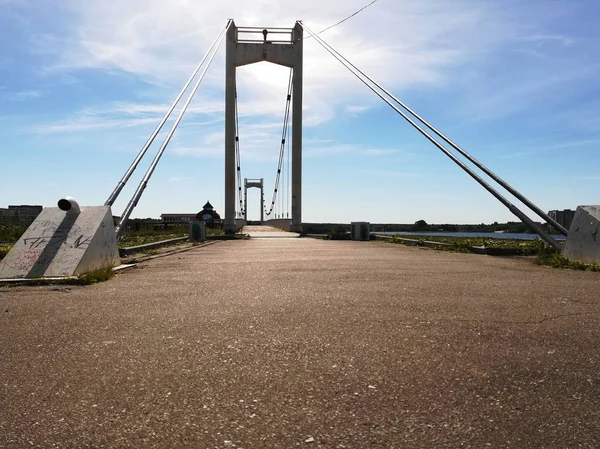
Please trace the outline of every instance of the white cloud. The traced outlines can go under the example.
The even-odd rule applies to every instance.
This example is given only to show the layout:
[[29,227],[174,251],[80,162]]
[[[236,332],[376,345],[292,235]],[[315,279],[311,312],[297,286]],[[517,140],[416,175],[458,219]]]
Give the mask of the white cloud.
[[[129,72],[160,86],[173,86],[183,82],[234,10],[238,26],[293,26],[296,19],[301,19],[314,30],[320,30],[364,5],[364,0],[350,0],[342,4],[333,0],[262,2],[235,1],[202,3],[185,0],[131,0],[119,3],[91,0],[82,3],[72,0],[62,4],[75,19],[75,25],[56,47],[60,70],[91,68]],[[342,25],[324,33],[323,37],[360,67],[391,88],[404,89],[414,86],[445,84],[452,76],[452,68],[490,50],[493,46],[512,38],[513,22],[505,9],[486,2],[417,2],[403,0],[379,2]],[[377,100],[311,38],[305,41],[305,125],[310,126],[325,122],[333,118],[338,107],[345,105],[357,113],[356,104],[366,109]],[[256,64],[241,69],[238,84],[240,98],[244,97],[240,110],[247,106],[253,115],[280,114],[287,80],[287,69],[269,64]],[[205,82],[218,92],[223,90],[224,52],[222,48]],[[488,23],[485,34],[479,31],[481,21]]]
[[523,40],[541,44],[550,43],[556,43],[566,47],[571,45],[576,41],[573,38],[562,35],[540,34],[533,34],[535,35],[525,36]]
[[371,148],[364,150],[364,154],[367,155],[373,156],[382,155],[387,155],[396,154],[400,152],[401,152],[401,150],[395,149],[388,149],[374,148]]
[[157,122],[154,118],[118,120],[120,119],[88,118],[80,116],[71,120],[67,120],[46,124],[37,124],[34,129],[40,133],[66,133],[105,129],[109,129],[130,127],[134,127]]
[[26,90],[22,91],[6,93],[5,95],[9,100],[16,101],[24,101],[39,98],[43,96],[43,92],[39,90]]
[[345,107],[345,110],[350,114],[354,116],[356,116],[370,109],[370,107],[365,105],[349,105]]
[[[472,81],[461,72],[462,66],[476,66],[503,45],[545,56],[539,47],[556,43],[560,46],[573,46],[574,39],[566,35],[546,32],[543,28],[545,10],[538,14],[534,20],[522,20],[519,3],[506,8],[504,3],[468,1],[442,2],[424,2],[382,0],[342,25],[321,35],[359,67],[395,92],[416,87],[439,87],[452,83],[456,89],[466,91],[459,112],[473,121],[506,116],[528,106],[562,83],[584,79],[595,72],[595,68],[562,69],[541,80],[537,74],[515,85],[509,76],[492,80],[497,85],[492,89],[488,77],[480,74]],[[58,62],[52,71],[75,72],[79,69],[100,69],[114,73],[129,72],[156,86],[153,95],[167,101],[117,103],[106,107],[123,116],[115,124],[129,115],[135,119],[128,126],[146,123],[141,119],[153,116],[159,120],[180,85],[188,76],[234,10],[237,26],[293,26],[296,19],[302,19],[312,30],[320,30],[364,5],[364,0],[350,0],[342,5],[333,0],[290,1],[249,3],[241,0],[205,4],[186,0],[131,0],[117,4],[100,0],[79,1],[67,0],[62,5],[63,11],[73,17],[73,26],[60,36],[46,36],[38,41],[46,53],[54,51]],[[378,99],[355,79],[312,38],[305,41],[304,127],[316,126],[335,119],[338,112],[353,115],[364,113],[379,103]],[[272,64],[260,63],[238,69],[238,91],[240,116],[270,120],[283,114],[289,69]],[[224,108],[224,47],[222,47],[188,113],[213,115],[199,118],[205,122],[222,117]],[[114,126],[101,116],[97,127],[88,113],[85,121],[70,127],[60,123],[47,125],[51,132],[93,129]]]

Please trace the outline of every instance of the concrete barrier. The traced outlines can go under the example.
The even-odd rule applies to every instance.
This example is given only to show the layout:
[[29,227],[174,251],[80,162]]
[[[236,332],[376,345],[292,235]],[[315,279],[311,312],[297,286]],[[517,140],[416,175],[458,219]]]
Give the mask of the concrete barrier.
[[120,263],[115,230],[110,206],[80,207],[72,198],[68,197],[59,201],[59,208],[44,208],[7,255],[0,263],[0,279],[25,279],[49,277],[68,277],[83,274],[93,270],[109,266],[114,267]]
[[189,239],[188,235],[187,237],[181,237],[155,242],[134,246],[123,248],[119,248],[119,253],[121,257],[125,257],[133,254],[140,253],[144,251],[152,250],[164,247],[166,246],[179,244],[187,242]]
[[578,206],[576,212],[570,227],[563,254],[567,258],[585,262],[600,263],[600,206]]

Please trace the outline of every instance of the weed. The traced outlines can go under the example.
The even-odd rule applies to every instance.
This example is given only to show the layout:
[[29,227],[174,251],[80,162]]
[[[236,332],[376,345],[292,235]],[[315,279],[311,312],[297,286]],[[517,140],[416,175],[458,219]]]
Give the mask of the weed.
[[592,263],[588,264],[583,262],[569,259],[558,252],[553,252],[549,253],[543,253],[538,255],[536,262],[540,265],[544,265],[556,268],[600,272],[600,265]]
[[[430,241],[449,244],[449,245],[434,246],[435,249],[448,251],[467,252],[469,247],[478,246],[483,246],[489,248],[514,249],[518,255],[527,256],[536,256],[536,264],[557,268],[579,270],[592,271],[596,272],[600,271],[600,265],[594,264],[589,264],[569,259],[557,252],[547,243],[540,239],[530,240],[504,239],[469,238],[461,237],[423,237],[418,241]],[[415,240],[415,236],[405,236],[395,235],[389,241],[393,243],[403,243],[403,238],[411,239]]]
[[81,283],[81,285],[89,285],[94,283],[107,281],[115,276],[115,272],[113,271],[113,267],[109,266],[105,266],[88,272],[84,274],[78,276],[78,279]]

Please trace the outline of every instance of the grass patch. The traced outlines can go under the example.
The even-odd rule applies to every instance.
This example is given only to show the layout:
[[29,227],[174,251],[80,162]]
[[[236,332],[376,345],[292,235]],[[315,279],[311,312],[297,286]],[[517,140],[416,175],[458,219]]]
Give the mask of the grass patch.
[[154,249],[149,249],[141,251],[142,254],[149,255],[157,255],[159,253],[158,250]]
[[600,265],[592,263],[589,264],[569,259],[559,253],[555,252],[551,254],[540,254],[537,258],[536,262],[540,265],[550,266],[556,268],[579,270],[596,272],[600,272]]
[[126,233],[122,234],[118,242],[119,248],[124,248],[158,242],[177,238],[186,237],[189,235],[187,231],[185,232],[169,232],[135,233]]
[[[189,228],[186,226],[180,226],[167,230],[146,230],[131,232],[124,232],[120,237],[118,243],[119,248],[124,248],[158,242],[177,238],[188,237],[189,235]],[[220,229],[214,229],[206,228],[206,236],[221,236],[225,235],[224,231]]]
[[0,244],[0,260],[2,260],[8,253],[12,247],[14,245],[10,244]]
[[549,266],[555,268],[578,270],[585,271],[600,272],[600,265],[592,263],[586,263],[570,259],[555,251],[554,249],[544,242],[540,245],[540,249],[537,255],[536,263],[540,265]]
[[90,285],[95,283],[102,282],[112,279],[115,275],[113,267],[107,266],[73,277],[61,279],[47,279],[43,278],[31,279],[23,279],[23,281],[1,284],[11,287],[20,285],[37,286],[62,285]]
[[113,271],[113,267],[109,266],[99,268],[78,276],[78,280],[80,281],[80,285],[88,285],[109,280],[115,276],[115,272]]
[[0,242],[16,243],[26,230],[28,228],[24,224],[18,223],[12,223],[0,222]]
[[391,236],[390,242],[395,243],[403,243],[401,239],[409,239],[413,240],[435,242],[443,244],[435,247],[434,249],[458,252],[469,252],[469,247],[481,247],[490,248],[509,249],[514,250],[517,254],[526,256],[539,254],[542,247],[541,245],[548,245],[540,239],[532,240],[508,239],[495,239],[480,237],[450,237],[428,236],[420,236],[408,235],[404,236],[400,235]]
[[600,265],[581,262],[569,259],[560,253],[555,251],[551,246],[541,239],[530,240],[510,239],[500,239],[478,238],[453,237],[422,236],[418,239],[411,235],[403,236],[399,235],[395,235],[388,240],[393,243],[403,243],[402,238],[423,241],[428,241],[449,244],[450,246],[442,245],[433,247],[433,249],[458,252],[468,252],[470,247],[476,246],[490,248],[510,249],[515,250],[517,255],[526,256],[536,256],[536,264],[541,265],[548,266],[556,268],[600,272]]

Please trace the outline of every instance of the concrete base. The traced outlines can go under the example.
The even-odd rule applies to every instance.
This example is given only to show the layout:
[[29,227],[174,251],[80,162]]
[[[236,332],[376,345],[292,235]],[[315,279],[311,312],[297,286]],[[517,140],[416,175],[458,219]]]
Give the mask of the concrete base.
[[58,208],[45,208],[30,226],[4,259],[0,263],[0,278],[40,278],[76,276],[100,268],[119,265],[120,261],[111,209],[107,206],[83,207],[79,213],[65,212]]
[[578,206],[572,223],[569,232],[563,252],[563,255],[568,258],[585,262],[600,263],[600,206]]
[[303,228],[302,224],[291,224],[290,229],[291,232],[300,233],[302,233],[303,232]]
[[223,225],[223,229],[226,234],[233,234],[237,233],[238,228],[237,225],[233,224],[235,225]]

